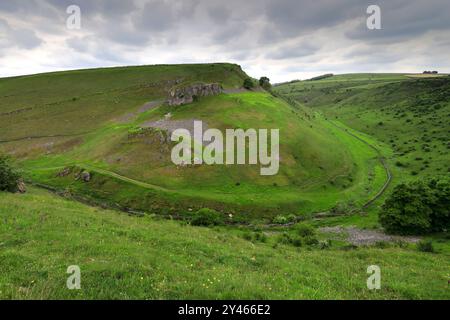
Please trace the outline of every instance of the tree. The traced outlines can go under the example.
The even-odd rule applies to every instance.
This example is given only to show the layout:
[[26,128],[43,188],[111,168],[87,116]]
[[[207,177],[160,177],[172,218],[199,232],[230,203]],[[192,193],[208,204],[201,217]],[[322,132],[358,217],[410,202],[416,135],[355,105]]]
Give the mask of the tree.
[[10,165],[10,161],[8,157],[0,155],[0,191],[17,192],[18,188],[18,182],[20,178],[20,174]]
[[447,180],[434,180],[427,181],[418,181],[407,184],[401,184],[397,186],[383,205],[379,220],[381,224],[389,233],[404,234],[423,234],[442,231],[450,228],[450,182]]
[[432,231],[437,232],[450,229],[450,181],[446,180],[440,180],[432,179],[428,184],[432,192],[433,197],[433,201],[431,204],[432,209],[431,220],[431,225]]
[[246,89],[252,89],[254,87],[254,83],[251,78],[247,78],[244,80],[243,87]]
[[261,77],[259,81],[259,84],[263,89],[268,90],[271,88],[270,80],[269,78],[264,76],[265,77]]

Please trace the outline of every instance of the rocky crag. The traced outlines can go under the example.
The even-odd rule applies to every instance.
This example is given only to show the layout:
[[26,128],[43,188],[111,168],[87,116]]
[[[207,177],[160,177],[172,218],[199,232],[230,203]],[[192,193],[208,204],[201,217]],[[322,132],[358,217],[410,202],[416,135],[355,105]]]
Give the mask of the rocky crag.
[[177,106],[186,104],[191,103],[196,99],[200,97],[210,96],[217,95],[223,92],[222,86],[218,83],[206,84],[202,83],[199,83],[186,86],[173,88],[169,92],[168,104],[171,106]]

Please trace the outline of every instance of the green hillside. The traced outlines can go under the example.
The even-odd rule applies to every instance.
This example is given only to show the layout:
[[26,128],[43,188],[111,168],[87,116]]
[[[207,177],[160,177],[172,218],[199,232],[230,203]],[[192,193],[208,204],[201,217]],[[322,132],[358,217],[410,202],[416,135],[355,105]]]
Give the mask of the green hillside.
[[[213,229],[189,226],[184,223],[162,220],[149,216],[135,217],[116,212],[94,208],[60,198],[38,189],[32,189],[25,195],[0,193],[0,299],[432,299],[448,299],[448,254],[419,253],[414,247],[376,247],[348,248],[335,241],[329,249],[298,248],[278,242],[279,234],[272,231],[264,242],[246,240],[248,231],[223,227]],[[382,269],[382,290],[366,290],[367,266],[377,263]],[[67,269],[69,265],[78,265],[81,270],[81,290],[66,289]]]
[[[360,206],[375,196],[386,182],[387,177],[376,151],[371,146],[348,133],[343,126],[338,126],[307,108],[294,108],[283,100],[259,89],[248,91],[240,89],[246,76],[238,65],[224,64],[200,65],[152,66],[85,70],[0,79],[0,151],[14,156],[29,181],[45,185],[92,202],[152,213],[185,215],[195,209],[209,206],[227,214],[233,213],[237,221],[265,218],[269,219],[278,214],[294,214],[299,216],[330,209],[339,201],[352,202]],[[260,165],[212,166],[197,166],[177,167],[170,160],[171,141],[167,141],[168,131],[147,126],[164,119],[169,115],[171,124],[201,119],[209,127],[224,130],[228,128],[280,129],[280,172],[274,176],[260,176]],[[220,83],[225,90],[223,94],[200,98],[193,103],[176,107],[167,105],[165,101],[170,89],[195,82]],[[88,183],[76,178],[82,170],[88,171],[92,178]]]
[[448,176],[450,171],[448,164],[450,147],[448,138],[450,130],[449,120],[450,112],[450,76],[444,75],[429,77],[418,75],[384,74],[358,74],[354,75],[339,75],[316,81],[304,81],[287,84],[276,87],[276,92],[322,113],[331,120],[342,123],[377,140],[383,153],[387,157],[395,178],[395,183],[429,177],[440,176]]
[[[248,91],[242,88],[246,75],[239,66],[230,64],[151,66],[85,70],[0,79],[0,153],[9,154],[26,179],[28,191],[24,194],[0,193],[0,299],[449,299],[449,237],[447,231],[420,237],[393,237],[384,233],[378,219],[381,206],[396,184],[405,181],[448,175],[448,147],[450,78],[391,74],[357,74],[326,77],[321,80],[294,82],[280,85],[267,92],[258,87]],[[280,129],[280,170],[276,176],[260,176],[260,165],[210,166],[175,166],[171,160],[170,129],[200,119],[208,128]],[[171,107],[166,101],[171,89],[199,84],[219,83],[225,90],[221,94],[195,98],[193,103]],[[216,226],[194,227],[197,208],[217,208],[223,223]],[[66,289],[67,267],[71,265],[81,266],[81,290]],[[378,265],[382,273],[381,290],[367,289],[367,267]]]

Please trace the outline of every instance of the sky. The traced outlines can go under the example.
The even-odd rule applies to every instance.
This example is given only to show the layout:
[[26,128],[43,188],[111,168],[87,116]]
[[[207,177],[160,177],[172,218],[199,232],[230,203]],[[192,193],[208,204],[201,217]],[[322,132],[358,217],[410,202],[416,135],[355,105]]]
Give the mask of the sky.
[[[384,72],[421,72],[425,70],[437,70],[443,73],[450,73],[450,0],[242,0],[10,0],[0,0],[0,77],[73,69],[135,65],[220,62],[239,63],[247,73],[256,78],[267,76],[274,82],[304,79],[327,73]],[[378,5],[381,11],[381,29],[370,30],[367,26],[368,5]],[[66,21],[72,17],[66,8],[76,4],[81,10],[79,29],[68,28]]]

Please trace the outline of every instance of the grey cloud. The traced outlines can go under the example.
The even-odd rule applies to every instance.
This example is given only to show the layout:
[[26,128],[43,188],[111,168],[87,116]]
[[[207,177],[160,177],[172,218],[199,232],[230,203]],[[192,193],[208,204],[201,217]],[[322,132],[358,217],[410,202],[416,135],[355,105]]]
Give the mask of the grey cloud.
[[293,46],[286,46],[288,47],[283,46],[273,52],[266,55],[266,58],[279,60],[280,59],[284,59],[299,58],[311,55],[317,52],[320,48],[314,44],[314,40],[312,38],[311,40],[302,42]]
[[230,7],[226,7],[226,5],[220,4],[222,5],[217,4],[213,4],[212,6],[207,9],[208,13],[212,20],[216,23],[221,24],[225,24],[229,19],[231,17],[232,11]]
[[[385,66],[399,62],[408,48],[415,47],[413,58],[417,61],[439,55],[426,47],[432,42],[439,52],[449,51],[450,7],[449,0],[281,0],[227,0],[100,0],[0,0],[0,47],[2,51],[2,65],[17,50],[28,50],[40,46],[56,53],[69,48],[74,56],[80,55],[80,61],[112,61],[118,64],[128,63],[124,57],[130,51],[138,56],[140,52],[173,52],[180,48],[181,54],[175,58],[184,59],[181,55],[198,58],[207,55],[222,58],[230,57],[237,62],[241,60],[265,67],[271,62],[282,70],[284,65],[295,67],[295,63],[308,61],[308,68],[322,70],[321,58],[336,70],[340,68],[363,68],[356,63],[369,67],[375,63]],[[79,5],[82,11],[82,31],[68,31],[65,27],[66,7],[73,4]],[[382,10],[382,31],[372,31],[366,28],[366,10],[369,4],[379,4]],[[424,34],[429,34],[428,44],[421,42]],[[392,47],[404,46],[404,51],[393,51]],[[156,57],[150,61],[165,60],[165,56]]]
[[64,0],[42,0],[47,4],[60,12],[60,14],[65,15],[67,7],[71,5],[76,5],[80,7],[82,14],[89,17],[98,15],[106,17],[115,18],[120,17],[118,16],[126,15],[138,9],[135,1],[133,0]]
[[391,50],[386,50],[381,46],[372,46],[369,47],[353,50],[343,56],[343,58],[347,58],[355,63],[362,64],[360,63],[373,65],[380,64],[385,64],[394,63],[399,61],[405,58],[405,52],[395,52]]
[[41,45],[44,41],[39,38],[38,38],[34,31],[25,29],[16,29],[18,30],[13,30],[12,35],[17,46],[24,49],[32,49],[37,47]]
[[382,30],[369,30],[366,25],[366,20],[363,20],[354,30],[349,30],[346,34],[350,39],[359,40],[367,42],[390,43],[394,43],[415,38],[428,32],[434,30],[450,30],[450,2],[447,0],[430,0],[426,1],[381,1],[380,7],[381,11],[381,18]]
[[0,33],[2,41],[0,43],[1,46],[10,48],[15,47],[22,49],[33,49],[39,46],[43,43],[43,40],[39,38],[33,30],[26,29],[22,28],[13,28],[9,25],[7,21],[0,19]]
[[142,11],[142,14],[137,25],[138,28],[143,28],[149,32],[158,32],[173,28],[177,20],[174,6],[172,6],[169,2],[156,0],[146,3]]
[[284,38],[295,37],[313,31],[318,28],[331,27],[350,19],[359,17],[365,13],[366,6],[359,0],[347,0],[335,1],[325,0],[303,1],[280,0],[278,1],[267,1],[265,9],[265,15],[267,18],[266,30],[262,35],[261,42],[265,43]]

